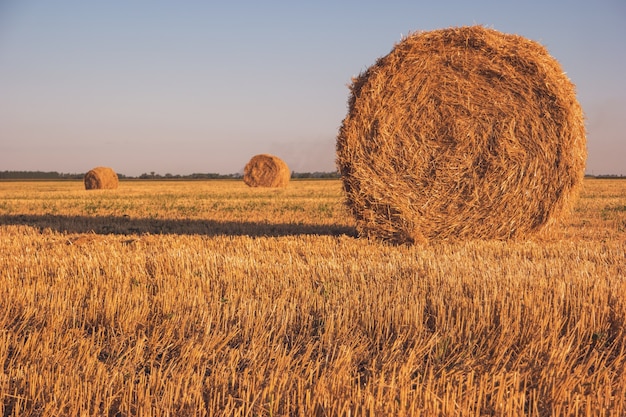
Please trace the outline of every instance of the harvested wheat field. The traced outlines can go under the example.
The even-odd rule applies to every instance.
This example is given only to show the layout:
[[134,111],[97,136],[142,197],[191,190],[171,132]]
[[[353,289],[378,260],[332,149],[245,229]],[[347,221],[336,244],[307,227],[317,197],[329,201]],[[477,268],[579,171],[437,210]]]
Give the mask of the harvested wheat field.
[[471,26],[414,33],[400,41],[390,52],[353,80],[348,113],[342,124],[337,140],[337,164],[341,171],[349,207],[355,217],[360,235],[402,243],[422,243],[434,240],[498,239],[502,240],[524,238],[544,231],[568,215],[583,179],[587,152],[583,112],[576,98],[575,88],[557,61],[538,43],[517,35],[507,34],[480,26]]
[[523,241],[471,240],[460,242],[433,241],[428,245],[396,245],[356,237],[356,227],[344,204],[341,180],[292,181],[287,188],[253,188],[240,181],[127,181],[114,193],[85,192],[80,181],[0,182],[0,413],[4,416],[480,416],[624,416],[626,410],[626,181],[585,179],[572,217],[548,235]]

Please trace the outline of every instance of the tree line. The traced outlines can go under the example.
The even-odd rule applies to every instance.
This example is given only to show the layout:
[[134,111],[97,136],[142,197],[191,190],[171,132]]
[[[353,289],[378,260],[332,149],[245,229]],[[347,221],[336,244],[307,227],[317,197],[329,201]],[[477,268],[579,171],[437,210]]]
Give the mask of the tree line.
[[[83,179],[85,173],[61,173],[54,171],[6,171],[0,171],[0,180],[70,180]],[[119,179],[179,179],[184,180],[207,179],[241,179],[244,175],[240,173],[229,174],[207,173],[196,173],[185,175],[167,173],[163,175],[154,172],[144,173],[138,176],[129,176],[117,173]],[[319,178],[317,179],[340,178],[339,172],[319,172],[292,172],[291,178],[296,179]]]

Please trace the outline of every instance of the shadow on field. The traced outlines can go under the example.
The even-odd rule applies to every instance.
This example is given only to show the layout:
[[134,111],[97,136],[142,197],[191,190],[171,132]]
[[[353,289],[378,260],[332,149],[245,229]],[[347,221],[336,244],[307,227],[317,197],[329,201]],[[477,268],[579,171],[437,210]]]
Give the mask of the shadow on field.
[[273,237],[303,235],[324,235],[337,236],[341,235],[356,236],[356,230],[352,227],[333,225],[315,225],[261,222],[198,220],[172,219],[134,219],[124,216],[98,216],[94,217],[84,216],[38,215],[1,215],[0,220],[0,225],[24,225],[37,227],[43,230],[47,228],[63,233],[86,233],[127,235],[134,234],[172,234],[218,236],[223,235],[261,237]]

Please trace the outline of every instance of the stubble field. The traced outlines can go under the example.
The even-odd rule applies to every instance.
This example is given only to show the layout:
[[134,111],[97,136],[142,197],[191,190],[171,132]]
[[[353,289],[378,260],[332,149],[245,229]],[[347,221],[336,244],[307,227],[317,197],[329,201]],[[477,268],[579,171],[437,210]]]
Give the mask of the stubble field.
[[587,179],[572,217],[563,226],[527,241],[499,242],[432,243],[428,246],[396,246],[356,238],[352,218],[343,206],[340,180],[292,181],[286,189],[252,189],[237,181],[122,181],[118,190],[85,191],[81,182],[0,182],[0,413],[4,416],[469,416],[497,415],[621,416],[626,415],[626,181]]

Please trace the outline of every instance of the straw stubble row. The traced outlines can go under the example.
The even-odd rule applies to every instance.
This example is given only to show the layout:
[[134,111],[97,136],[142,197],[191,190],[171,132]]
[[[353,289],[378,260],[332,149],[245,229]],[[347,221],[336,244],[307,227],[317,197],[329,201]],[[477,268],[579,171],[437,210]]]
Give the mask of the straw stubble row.
[[[623,243],[591,244],[481,244],[433,245],[417,254],[414,248],[384,246],[344,237],[252,238],[247,237],[145,236],[131,242],[122,237],[104,236],[69,246],[66,236],[24,228],[3,228],[3,243],[11,257],[0,257],[3,280],[0,297],[10,302],[2,321],[4,348],[0,353],[3,368],[4,413],[41,411],[139,414],[152,410],[157,415],[213,415],[228,414],[301,415],[363,413],[402,415],[462,412],[471,416],[488,413],[544,415],[560,410],[565,413],[603,408],[624,412],[626,354],[623,343],[626,306],[620,294],[626,291],[623,272],[615,261],[624,251]],[[374,245],[378,256],[370,259]]]

